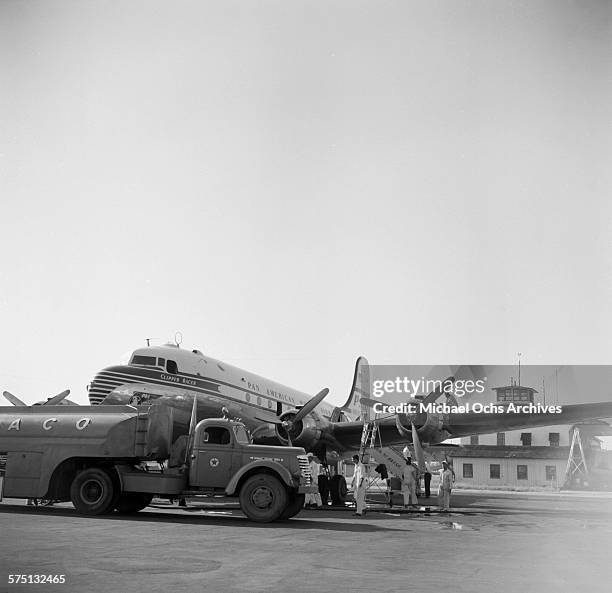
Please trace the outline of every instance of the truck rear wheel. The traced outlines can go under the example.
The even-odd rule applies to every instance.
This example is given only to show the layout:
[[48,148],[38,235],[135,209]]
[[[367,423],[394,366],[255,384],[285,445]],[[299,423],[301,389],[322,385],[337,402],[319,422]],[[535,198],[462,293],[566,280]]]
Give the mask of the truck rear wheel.
[[329,486],[333,505],[342,506],[344,505],[347,499],[347,485],[344,476],[337,474],[332,477],[329,482]]
[[127,514],[137,512],[148,506],[152,500],[153,495],[144,493],[126,492],[120,493],[120,495],[115,507],[118,513]]
[[279,518],[281,520],[286,520],[291,518],[296,515],[301,511],[304,506],[305,498],[305,494],[291,493],[289,497],[289,500],[287,505],[281,514]]
[[89,468],[82,471],[76,476],[71,485],[70,492],[70,497],[74,506],[79,513],[90,515],[98,515],[103,514],[112,510],[116,504],[119,491],[114,481],[107,471],[99,468]]
[[266,473],[261,473],[252,476],[247,479],[240,490],[239,498],[241,509],[250,520],[258,522],[270,522],[279,518],[287,505],[288,499],[287,491],[283,484],[275,477]]

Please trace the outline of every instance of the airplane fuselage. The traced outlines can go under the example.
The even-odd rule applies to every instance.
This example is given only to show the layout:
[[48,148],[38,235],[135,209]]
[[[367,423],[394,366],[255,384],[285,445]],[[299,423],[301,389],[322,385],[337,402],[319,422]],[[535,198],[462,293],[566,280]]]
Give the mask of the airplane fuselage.
[[[198,395],[198,417],[220,415],[224,406],[232,416],[241,418],[251,431],[259,429],[263,438],[262,417],[278,417],[284,412],[301,407],[310,399],[310,395],[206,356],[198,351],[190,351],[171,345],[135,349],[126,363],[105,368],[96,375],[89,388],[89,401],[93,404],[143,403],[148,400],[159,399],[177,409],[177,421],[189,423],[187,415],[194,397]],[[314,413],[327,420],[331,417],[334,407],[322,402]],[[268,431],[272,440],[272,430],[268,424]]]

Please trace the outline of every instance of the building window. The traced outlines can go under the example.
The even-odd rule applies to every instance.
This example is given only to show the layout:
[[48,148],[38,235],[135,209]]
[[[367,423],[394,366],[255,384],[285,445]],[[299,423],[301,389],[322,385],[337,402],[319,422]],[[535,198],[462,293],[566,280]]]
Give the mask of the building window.
[[500,464],[490,464],[490,478],[493,479],[500,479]]
[[556,473],[556,466],[548,466],[548,464],[545,468],[546,472],[546,480],[549,481],[556,481],[557,476]]
[[463,478],[473,478],[473,464],[469,463],[464,463],[463,466]]
[[532,442],[532,433],[521,433],[521,437],[520,438],[523,446],[531,446]]
[[497,446],[505,446],[505,434],[504,432],[501,432],[497,433]]
[[477,435],[474,435],[470,436],[470,444],[473,445],[478,445],[479,443],[479,436]]
[[517,465],[517,479],[520,480],[527,480],[528,478],[528,466],[526,465]]
[[551,433],[553,432],[549,433],[549,443],[551,447],[558,447],[560,442],[560,433]]

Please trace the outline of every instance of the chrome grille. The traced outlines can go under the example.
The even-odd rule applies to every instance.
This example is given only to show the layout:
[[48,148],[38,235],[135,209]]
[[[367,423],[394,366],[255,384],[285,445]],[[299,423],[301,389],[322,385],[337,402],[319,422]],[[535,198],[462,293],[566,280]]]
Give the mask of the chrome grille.
[[302,476],[306,479],[307,484],[312,484],[312,477],[310,469],[310,464],[309,464],[307,456],[303,455],[297,455],[298,459],[300,471]]

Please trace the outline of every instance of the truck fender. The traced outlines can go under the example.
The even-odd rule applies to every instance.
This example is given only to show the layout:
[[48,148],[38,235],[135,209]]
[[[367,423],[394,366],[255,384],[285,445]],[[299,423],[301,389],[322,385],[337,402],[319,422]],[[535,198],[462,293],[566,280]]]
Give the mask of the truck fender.
[[297,486],[293,477],[287,468],[283,465],[275,461],[262,459],[254,461],[240,468],[232,477],[225,490],[226,496],[234,496],[237,492],[238,486],[243,476],[249,473],[256,473],[256,471],[267,469],[279,475],[282,480],[287,486],[292,488]]

